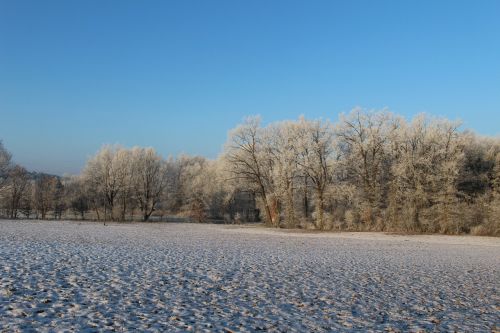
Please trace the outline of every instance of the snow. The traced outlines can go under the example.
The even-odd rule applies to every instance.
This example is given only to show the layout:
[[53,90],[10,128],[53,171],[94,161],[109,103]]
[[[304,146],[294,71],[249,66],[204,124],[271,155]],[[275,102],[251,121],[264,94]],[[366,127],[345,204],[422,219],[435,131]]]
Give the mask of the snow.
[[278,332],[333,331],[455,331],[489,332],[500,329],[500,239],[487,237],[421,236],[388,235],[379,233],[325,233],[278,231],[255,227],[189,224],[116,224],[34,221],[5,221],[0,221],[0,331],[118,331],[253,331],[264,330]]

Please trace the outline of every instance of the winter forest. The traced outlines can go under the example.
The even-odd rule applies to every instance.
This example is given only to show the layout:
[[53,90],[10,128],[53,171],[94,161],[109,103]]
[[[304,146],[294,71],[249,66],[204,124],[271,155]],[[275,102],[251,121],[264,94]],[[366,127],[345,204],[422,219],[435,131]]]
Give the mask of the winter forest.
[[500,236],[500,139],[480,136],[462,129],[460,122],[420,115],[409,121],[388,111],[367,111],[355,109],[348,114],[341,115],[337,121],[300,119],[262,125],[259,117],[250,117],[231,131],[223,151],[217,159],[183,155],[165,160],[152,148],[105,145],[89,160],[79,175],[62,177],[44,174],[31,173],[21,166],[13,163],[11,153],[0,142],[0,192],[1,214],[4,218],[77,219],[108,221],[156,221],[173,218],[196,222],[219,221],[226,223],[262,222],[271,227],[328,230],[380,231],[491,235]]

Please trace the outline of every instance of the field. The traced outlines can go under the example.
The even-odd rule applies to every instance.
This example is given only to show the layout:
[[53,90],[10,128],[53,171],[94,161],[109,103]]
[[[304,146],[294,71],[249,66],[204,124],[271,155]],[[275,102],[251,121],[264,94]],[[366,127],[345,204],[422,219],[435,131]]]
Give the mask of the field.
[[0,332],[25,331],[163,331],[261,331],[284,332],[329,331],[448,331],[489,332],[500,329],[500,239],[468,236],[408,236],[373,233],[306,233],[271,230],[260,227],[163,223],[107,225],[92,223],[2,220],[0,224]]

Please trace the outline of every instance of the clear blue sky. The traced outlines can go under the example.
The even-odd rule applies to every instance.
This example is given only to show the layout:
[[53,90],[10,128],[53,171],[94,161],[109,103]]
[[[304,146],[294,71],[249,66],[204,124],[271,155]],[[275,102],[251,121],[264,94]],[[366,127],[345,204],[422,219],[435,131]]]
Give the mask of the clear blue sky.
[[106,143],[153,146],[164,156],[186,153],[216,157],[227,137],[227,132],[248,115],[260,113],[265,121],[297,118],[301,113],[310,118],[337,119],[339,113],[357,106],[373,109],[387,107],[392,111],[409,117],[420,112],[463,120],[466,127],[487,135],[498,135],[500,131],[500,1],[356,1],[229,0],[225,1],[49,1],[0,0],[0,137],[17,161],[30,169],[60,174],[79,172],[88,157]]

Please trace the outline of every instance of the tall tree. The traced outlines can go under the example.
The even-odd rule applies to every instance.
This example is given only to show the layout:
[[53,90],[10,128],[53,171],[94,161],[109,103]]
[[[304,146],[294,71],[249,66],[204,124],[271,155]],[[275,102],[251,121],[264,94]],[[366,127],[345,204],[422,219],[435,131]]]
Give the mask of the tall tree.
[[325,209],[325,193],[327,189],[332,183],[332,178],[334,166],[336,159],[334,147],[334,136],[332,127],[330,122],[318,120],[310,121],[302,117],[299,121],[299,133],[297,137],[298,151],[298,164],[311,182],[315,193],[315,202],[316,228],[321,230],[325,228],[325,221],[324,217]]
[[295,212],[295,203],[294,196],[297,189],[298,167],[298,150],[296,144],[298,132],[298,127],[295,122],[287,121],[268,126],[265,130],[266,151],[269,153],[272,164],[271,175],[273,179],[273,196],[279,200],[279,206],[283,207],[285,224],[289,227],[296,227],[298,223]]
[[259,195],[265,212],[265,218],[266,222],[272,225],[277,225],[278,217],[270,193],[270,189],[272,186],[272,179],[270,174],[272,162],[264,149],[262,138],[262,131],[260,127],[260,117],[248,117],[244,123],[230,132],[228,142],[226,143],[224,157],[226,161],[233,179],[243,182],[249,188]]
[[351,178],[351,182],[360,190],[360,204],[371,210],[376,210],[385,207],[385,194],[387,190],[390,168],[390,152],[392,141],[401,121],[385,110],[377,112],[365,112],[358,108],[353,110],[350,114],[341,116],[335,132],[338,139],[339,148],[342,152],[341,163],[346,175]]

